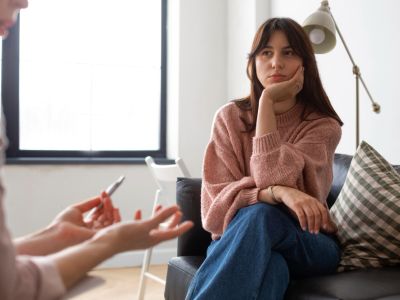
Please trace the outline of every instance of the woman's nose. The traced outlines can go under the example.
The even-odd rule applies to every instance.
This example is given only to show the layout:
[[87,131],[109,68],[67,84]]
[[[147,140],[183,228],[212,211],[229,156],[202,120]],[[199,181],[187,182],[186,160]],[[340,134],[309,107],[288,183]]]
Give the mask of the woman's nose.
[[276,55],[272,58],[271,63],[273,68],[276,69],[281,69],[285,66],[284,65],[282,58],[278,55]]

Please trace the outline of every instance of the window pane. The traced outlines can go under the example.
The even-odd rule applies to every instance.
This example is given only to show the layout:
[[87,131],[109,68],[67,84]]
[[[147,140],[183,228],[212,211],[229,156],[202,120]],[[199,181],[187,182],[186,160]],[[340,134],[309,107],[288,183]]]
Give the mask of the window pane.
[[21,13],[20,46],[20,150],[158,150],[160,146],[160,104],[161,64],[161,0],[36,0],[30,2],[30,9]]

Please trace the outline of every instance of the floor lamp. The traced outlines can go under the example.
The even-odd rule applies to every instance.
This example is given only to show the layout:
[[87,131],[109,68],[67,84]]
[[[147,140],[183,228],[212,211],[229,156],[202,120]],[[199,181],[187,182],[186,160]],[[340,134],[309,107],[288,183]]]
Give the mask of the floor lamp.
[[372,108],[375,113],[380,113],[380,105],[374,101],[361,75],[359,67],[356,64],[336,23],[330,10],[329,4],[327,0],[322,0],[319,9],[308,17],[303,23],[303,27],[309,36],[315,53],[320,54],[327,53],[335,47],[336,41],[335,32],[337,32],[353,65],[353,74],[355,75],[356,91],[356,150],[359,144],[359,82],[361,82],[372,104]]

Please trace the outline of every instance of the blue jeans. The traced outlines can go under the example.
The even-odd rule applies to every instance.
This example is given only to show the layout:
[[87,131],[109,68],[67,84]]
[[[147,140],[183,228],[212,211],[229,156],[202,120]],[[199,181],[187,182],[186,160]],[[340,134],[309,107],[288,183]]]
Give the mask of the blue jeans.
[[301,278],[331,273],[335,272],[340,259],[340,249],[334,237],[320,233],[312,234],[301,229],[297,220],[290,215],[283,206],[276,206],[263,203],[258,203],[239,210],[220,239],[212,242],[207,251],[207,257],[197,272],[190,285],[186,300],[197,299],[239,300],[251,299],[276,300],[283,299],[289,282],[290,278]]

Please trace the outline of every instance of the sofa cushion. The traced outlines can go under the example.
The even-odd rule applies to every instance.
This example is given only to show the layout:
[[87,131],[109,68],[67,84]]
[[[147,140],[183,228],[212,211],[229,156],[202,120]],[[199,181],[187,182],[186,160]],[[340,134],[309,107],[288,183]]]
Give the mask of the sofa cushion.
[[[291,281],[285,296],[285,300],[371,300],[389,300],[400,299],[400,285],[398,284],[400,273],[400,267],[391,267],[393,268],[373,269],[367,269],[341,273],[333,275],[315,277],[299,280]],[[166,300],[184,300],[189,286],[197,270],[205,258],[200,256],[183,256],[172,258],[169,262],[166,282],[165,297]]]
[[332,215],[338,225],[338,237],[343,250],[342,257],[339,267],[340,271],[362,268],[400,265],[400,175],[378,152],[365,142],[362,142],[353,158],[344,186],[331,210]]

